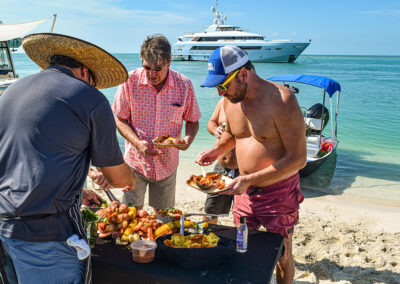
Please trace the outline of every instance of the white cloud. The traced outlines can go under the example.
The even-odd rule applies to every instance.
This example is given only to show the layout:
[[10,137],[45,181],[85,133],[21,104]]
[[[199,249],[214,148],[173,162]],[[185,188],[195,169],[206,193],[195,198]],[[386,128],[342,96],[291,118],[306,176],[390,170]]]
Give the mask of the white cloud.
[[361,14],[377,15],[388,16],[400,16],[400,9],[382,9],[380,10],[376,10],[362,11]]

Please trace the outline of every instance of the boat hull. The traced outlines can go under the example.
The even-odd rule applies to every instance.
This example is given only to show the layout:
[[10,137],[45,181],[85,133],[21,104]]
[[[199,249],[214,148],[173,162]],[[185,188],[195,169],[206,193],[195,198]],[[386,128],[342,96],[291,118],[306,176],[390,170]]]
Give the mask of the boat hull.
[[317,170],[336,150],[338,143],[336,143],[335,147],[328,153],[324,156],[320,158],[312,160],[308,159],[307,158],[307,163],[305,167],[299,171],[300,177],[304,177],[308,176]]
[[311,43],[307,42],[303,43],[281,42],[283,43],[275,42],[268,43],[264,42],[256,42],[251,44],[238,42],[230,42],[222,44],[195,44],[191,42],[179,42],[174,45],[172,60],[177,61],[208,61],[209,57],[213,51],[219,47],[227,45],[236,45],[245,50],[252,62],[290,63],[293,63],[298,57],[307,47]]

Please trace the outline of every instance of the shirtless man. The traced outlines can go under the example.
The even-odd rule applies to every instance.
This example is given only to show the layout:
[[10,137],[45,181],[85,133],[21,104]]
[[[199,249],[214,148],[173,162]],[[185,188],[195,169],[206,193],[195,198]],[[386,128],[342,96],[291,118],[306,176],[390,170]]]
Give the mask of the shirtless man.
[[[208,194],[205,204],[205,212],[209,214],[229,214],[233,201],[233,195],[224,195]],[[234,149],[232,149],[218,157],[218,161],[214,168],[213,172],[219,173],[230,178],[234,178],[239,176],[239,172],[237,163],[236,158],[236,154]],[[226,116],[224,111],[223,104],[224,98],[221,98],[217,104],[215,108],[214,112],[209,120],[207,125],[207,129],[209,133],[216,137],[217,141],[225,130],[226,122]],[[214,223],[214,224],[218,223],[218,217],[208,223]],[[208,219],[210,217],[204,217],[204,220]]]
[[300,189],[298,171],[306,165],[305,127],[302,114],[296,99],[289,89],[281,85],[264,80],[257,75],[254,68],[244,51],[234,46],[225,46],[214,51],[209,60],[208,66],[209,74],[202,86],[207,87],[217,87],[220,95],[225,97],[224,108],[226,115],[226,128],[214,147],[200,153],[195,161],[202,165],[210,165],[222,154],[235,147],[238,164],[241,175],[233,180],[225,194],[235,195],[233,211],[235,224],[239,222],[239,216],[245,216],[250,229],[258,229],[262,224],[268,231],[281,234],[284,238],[285,253],[280,259],[276,268],[277,283],[292,283],[295,270],[294,261],[292,253],[292,241],[293,227],[297,223],[299,205],[304,199]]

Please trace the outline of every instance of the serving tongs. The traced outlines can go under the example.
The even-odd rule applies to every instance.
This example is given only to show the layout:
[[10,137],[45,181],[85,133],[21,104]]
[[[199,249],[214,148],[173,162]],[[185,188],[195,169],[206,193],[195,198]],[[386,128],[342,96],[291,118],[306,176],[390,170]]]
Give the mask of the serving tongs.
[[120,202],[111,191],[110,188],[110,186],[108,185],[103,188],[103,189],[106,195],[110,201],[110,202],[117,201],[120,203]]
[[196,222],[195,223],[195,228],[201,228],[198,230],[199,229],[195,229],[196,233],[203,233],[203,230],[202,223],[211,221],[217,218],[222,217],[227,217],[230,215],[228,214],[213,214],[195,213],[188,213],[190,214],[185,214],[180,217],[180,234],[184,235],[184,219],[193,216],[206,216],[211,218],[204,220],[203,220]]

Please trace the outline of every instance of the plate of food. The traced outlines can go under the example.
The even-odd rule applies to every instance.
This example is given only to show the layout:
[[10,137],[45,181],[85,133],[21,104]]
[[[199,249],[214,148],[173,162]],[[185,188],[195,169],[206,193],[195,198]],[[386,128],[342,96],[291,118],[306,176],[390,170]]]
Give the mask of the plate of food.
[[161,147],[184,147],[186,144],[185,140],[178,138],[171,137],[167,134],[164,135],[159,137],[158,137],[153,140],[153,144],[156,146]]
[[206,173],[206,176],[200,175],[193,175],[188,179],[186,183],[190,186],[202,192],[209,194],[217,194],[225,191],[228,190],[227,184],[228,185],[232,180],[232,179],[217,173],[213,172],[208,172],[210,173]]

